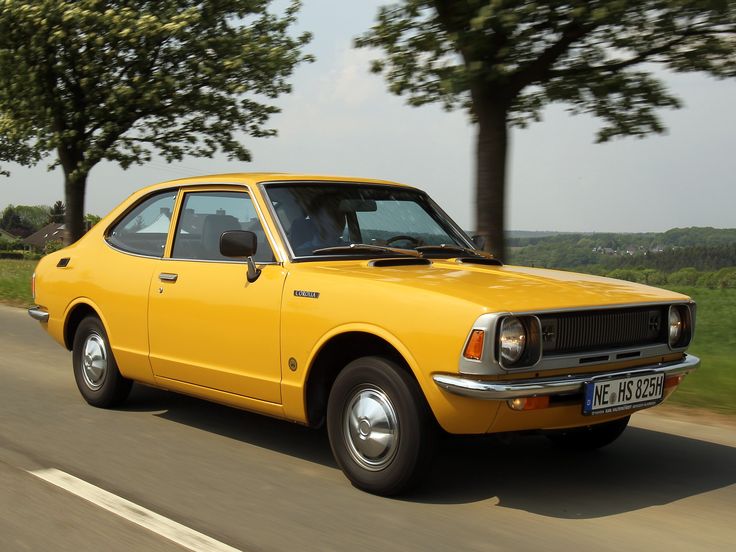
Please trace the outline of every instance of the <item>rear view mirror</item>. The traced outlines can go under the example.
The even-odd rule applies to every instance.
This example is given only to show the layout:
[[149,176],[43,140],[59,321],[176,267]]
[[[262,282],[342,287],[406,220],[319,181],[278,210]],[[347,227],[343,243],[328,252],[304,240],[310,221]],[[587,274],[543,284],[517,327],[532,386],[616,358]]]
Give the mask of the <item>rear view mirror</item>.
[[377,205],[375,200],[367,199],[342,199],[339,203],[339,211],[343,213],[356,212],[375,212],[377,209]]
[[246,258],[248,267],[247,274],[248,282],[255,282],[258,278],[261,272],[256,266],[252,256],[256,253],[257,247],[257,237],[255,233],[249,231],[237,230],[230,230],[222,233],[220,237],[220,254],[226,257],[237,258]]

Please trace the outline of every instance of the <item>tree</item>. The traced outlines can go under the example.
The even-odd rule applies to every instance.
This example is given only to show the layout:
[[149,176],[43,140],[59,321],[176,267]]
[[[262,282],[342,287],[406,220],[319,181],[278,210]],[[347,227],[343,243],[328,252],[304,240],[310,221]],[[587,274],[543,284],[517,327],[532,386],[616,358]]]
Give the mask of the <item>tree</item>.
[[8,205],[3,211],[0,217],[0,228],[1,228],[17,236],[26,237],[48,224],[50,211],[48,207],[44,206]]
[[372,71],[384,73],[392,93],[407,96],[411,106],[440,101],[447,109],[467,108],[477,126],[476,177],[476,221],[478,233],[487,239],[488,248],[502,258],[504,254],[504,205],[509,128],[539,120],[542,107],[553,102],[566,102],[573,113],[588,113],[601,118],[604,123],[596,138],[601,142],[624,135],[642,136],[664,130],[655,109],[681,106],[653,71],[656,66],[679,72],[702,71],[718,77],[736,76],[736,3],[732,0],[584,0],[575,1],[461,0],[404,0],[380,9],[375,27],[355,41],[357,46],[381,48],[386,56],[373,62]]
[[100,216],[88,213],[89,214],[86,214],[84,218],[85,222],[85,227],[90,228],[97,224],[101,219],[101,217]]
[[119,163],[123,168],[150,160],[155,151],[170,162],[187,155],[211,157],[218,150],[240,161],[250,161],[250,153],[240,142],[237,132],[259,138],[276,134],[266,124],[270,116],[280,110],[269,102],[291,89],[287,81],[297,63],[311,59],[301,52],[310,35],[290,36],[300,0],[293,0],[282,16],[268,11],[269,0],[36,0],[0,0],[0,160],[32,165],[51,154],[64,171],[67,241],[74,241],[84,233],[84,198],[89,171],[103,159]]
[[50,210],[50,222],[57,223],[63,223],[65,216],[66,208],[63,202],[59,200],[54,203]]

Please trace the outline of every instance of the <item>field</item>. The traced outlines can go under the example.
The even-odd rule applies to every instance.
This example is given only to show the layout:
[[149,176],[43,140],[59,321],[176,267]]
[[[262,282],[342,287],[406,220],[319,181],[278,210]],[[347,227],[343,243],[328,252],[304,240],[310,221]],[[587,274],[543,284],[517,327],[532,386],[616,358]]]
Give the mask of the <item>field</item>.
[[725,413],[736,414],[736,289],[678,288],[675,290],[690,295],[698,304],[697,314],[696,335],[689,352],[701,358],[701,367],[687,378],[672,397],[671,401],[682,405],[703,407]]
[[22,306],[27,306],[32,303],[31,286],[31,277],[37,261],[15,260],[10,260],[4,259],[0,261],[0,301],[7,304]]
[[[698,304],[696,335],[690,351],[701,358],[702,362],[701,368],[687,378],[670,400],[675,403],[687,406],[703,407],[723,413],[736,414],[736,338],[736,289],[712,289],[693,287],[675,288],[675,290],[691,296]],[[32,303],[30,281],[36,261],[0,260],[0,302],[21,306],[26,306]]]

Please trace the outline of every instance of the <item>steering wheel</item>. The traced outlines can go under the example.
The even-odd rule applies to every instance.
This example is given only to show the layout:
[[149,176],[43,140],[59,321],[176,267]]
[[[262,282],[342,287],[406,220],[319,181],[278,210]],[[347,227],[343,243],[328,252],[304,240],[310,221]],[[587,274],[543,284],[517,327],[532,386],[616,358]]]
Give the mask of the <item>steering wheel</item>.
[[421,240],[408,235],[397,235],[389,238],[385,241],[385,246],[390,246],[391,243],[399,241],[406,241],[410,242],[411,246],[414,247],[421,245]]

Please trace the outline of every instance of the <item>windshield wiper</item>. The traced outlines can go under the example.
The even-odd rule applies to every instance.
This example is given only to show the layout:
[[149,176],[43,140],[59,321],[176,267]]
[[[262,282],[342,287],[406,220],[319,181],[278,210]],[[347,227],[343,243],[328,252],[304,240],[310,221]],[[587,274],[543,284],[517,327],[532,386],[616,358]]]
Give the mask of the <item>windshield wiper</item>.
[[425,245],[416,247],[416,251],[419,252],[423,256],[427,254],[455,254],[459,253],[462,254],[489,258],[489,255],[481,251],[456,245],[451,245],[443,244],[441,245]]
[[317,249],[312,252],[313,255],[345,254],[372,253],[393,254],[421,258],[421,254],[417,251],[391,247],[368,244],[354,243],[349,245],[328,247]]

